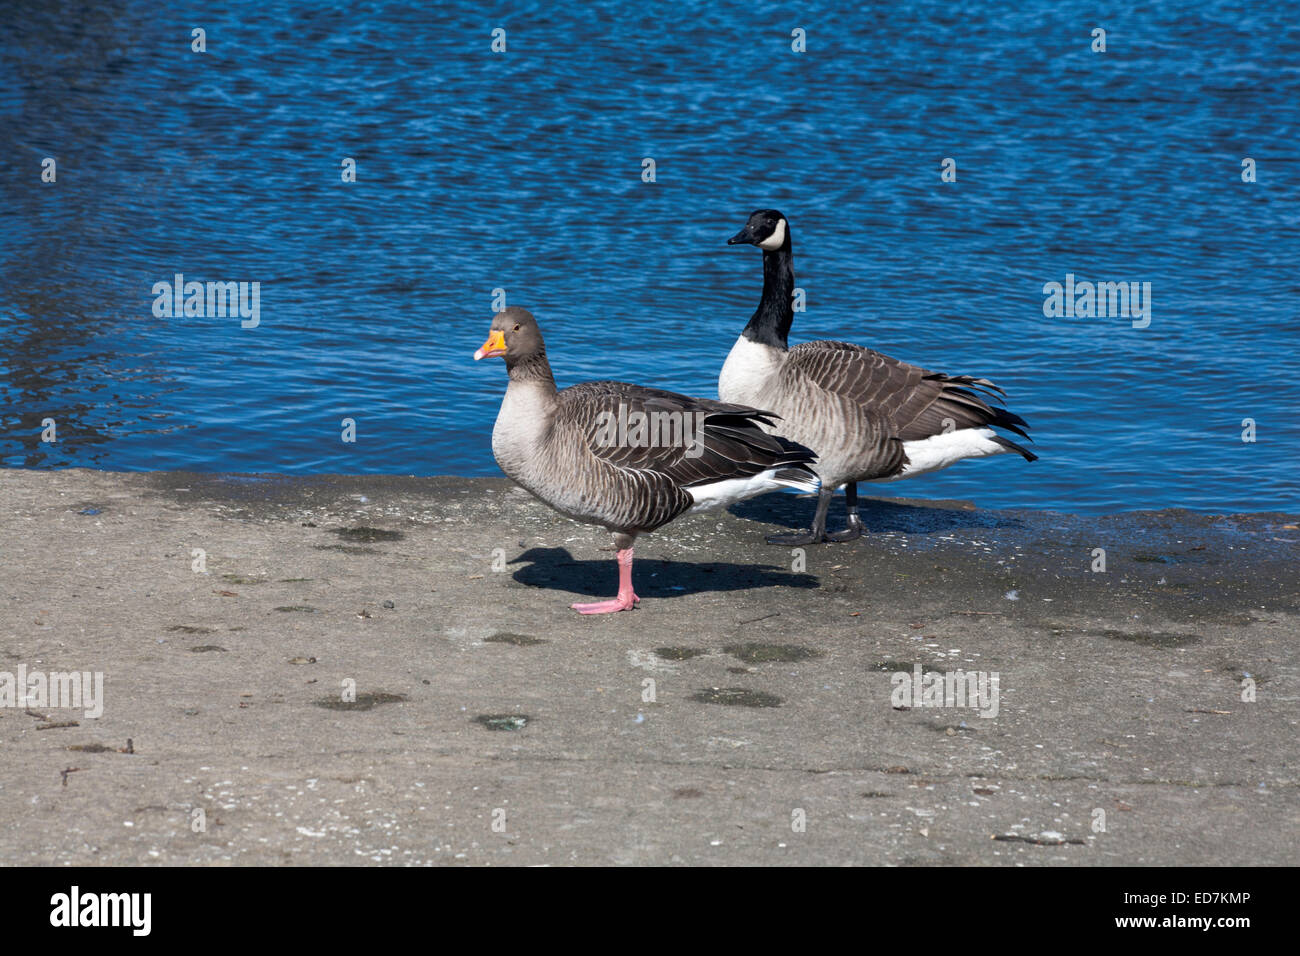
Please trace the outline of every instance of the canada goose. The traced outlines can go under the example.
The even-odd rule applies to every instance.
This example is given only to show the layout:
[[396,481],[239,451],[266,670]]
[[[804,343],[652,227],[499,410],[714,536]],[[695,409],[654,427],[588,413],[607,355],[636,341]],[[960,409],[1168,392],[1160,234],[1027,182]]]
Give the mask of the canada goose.
[[[719,376],[719,398],[771,410],[780,418],[779,434],[814,449],[819,458],[815,468],[822,480],[813,526],[809,532],[769,536],[768,543],[789,545],[854,540],[865,530],[857,513],[857,481],[893,481],[944,468],[962,459],[1014,452],[1033,462],[1038,456],[992,430],[993,425],[1027,438],[1025,420],[984,400],[1005,394],[987,379],[931,372],[856,345],[833,341],[806,342],[791,348],[786,343],[793,319],[794,278],[790,228],[786,217],[776,210],[758,210],[728,244],[753,244],[763,250],[764,283],[760,305],[729,353]],[[826,534],[826,514],[835,488],[845,485],[848,526],[844,531]]]
[[817,459],[807,448],[763,430],[773,424],[773,415],[756,409],[613,381],[585,382],[557,391],[538,324],[527,310],[511,306],[493,317],[489,337],[473,358],[503,356],[510,379],[493,431],[492,451],[504,473],[554,509],[576,520],[602,526],[614,533],[619,571],[619,596],[609,601],[571,605],[584,615],[629,610],[639,601],[632,587],[633,544],[636,536],[653,530],[684,513],[725,506],[755,495],[785,487],[816,490],[818,480],[809,465]]

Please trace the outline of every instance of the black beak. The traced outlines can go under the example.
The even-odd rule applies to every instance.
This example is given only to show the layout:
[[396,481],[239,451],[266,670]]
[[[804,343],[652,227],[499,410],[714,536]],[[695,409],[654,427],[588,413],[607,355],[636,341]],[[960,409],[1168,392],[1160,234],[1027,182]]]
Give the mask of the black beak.
[[748,225],[734,236],[727,240],[727,244],[731,245],[740,244],[756,244],[753,235]]

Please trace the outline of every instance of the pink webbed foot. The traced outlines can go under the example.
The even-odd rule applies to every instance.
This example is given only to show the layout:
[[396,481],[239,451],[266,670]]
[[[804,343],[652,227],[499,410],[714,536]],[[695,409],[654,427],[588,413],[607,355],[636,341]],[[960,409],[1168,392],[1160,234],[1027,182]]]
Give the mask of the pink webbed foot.
[[617,558],[619,569],[619,588],[617,598],[607,601],[583,604],[575,603],[570,607],[582,614],[596,614],[611,613],[633,609],[640,600],[634,592],[632,587],[631,576],[633,549],[629,547],[618,551]]
[[610,613],[633,609],[640,599],[633,593],[627,600],[620,596],[608,601],[582,604],[578,603],[571,604],[571,608],[583,614],[597,614]]

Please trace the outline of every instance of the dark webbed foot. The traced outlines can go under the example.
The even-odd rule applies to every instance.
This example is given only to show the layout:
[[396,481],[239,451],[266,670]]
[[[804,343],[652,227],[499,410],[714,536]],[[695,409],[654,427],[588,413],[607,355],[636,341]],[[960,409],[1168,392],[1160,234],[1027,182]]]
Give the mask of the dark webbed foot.
[[849,513],[847,527],[842,531],[826,534],[825,539],[830,542],[846,542],[858,539],[867,531],[854,510]]
[[767,536],[766,540],[769,544],[785,546],[799,546],[827,542],[847,542],[859,538],[866,530],[858,516],[857,505],[856,484],[851,483],[846,486],[847,510],[847,527],[843,531],[831,533],[825,531],[827,513],[833,489],[823,485],[820,494],[812,526],[809,530],[792,533]]

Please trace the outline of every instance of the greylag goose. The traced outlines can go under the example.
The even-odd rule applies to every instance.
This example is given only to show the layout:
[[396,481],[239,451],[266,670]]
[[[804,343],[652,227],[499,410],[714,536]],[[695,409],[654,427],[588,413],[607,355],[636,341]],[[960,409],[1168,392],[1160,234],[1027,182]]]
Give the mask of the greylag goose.
[[[719,396],[723,401],[770,409],[781,419],[778,434],[814,449],[822,487],[810,531],[769,537],[769,543],[787,545],[853,540],[865,531],[857,511],[857,482],[906,479],[944,468],[964,459],[1014,452],[1033,462],[1038,456],[992,430],[997,426],[1027,439],[1025,420],[985,399],[1000,400],[1003,391],[986,379],[931,372],[860,346],[836,341],[811,341],[789,348],[787,340],[792,323],[794,278],[790,225],[778,210],[758,210],[728,244],[754,244],[763,251],[764,282],[760,304],[729,353],[719,376]],[[826,533],[826,518],[831,496],[840,485],[846,488],[847,528],[837,533]]]
[[603,526],[614,534],[619,572],[618,596],[612,600],[571,606],[585,615],[631,610],[639,600],[632,586],[633,540],[684,513],[725,506],[755,495],[787,487],[815,491],[818,479],[810,467],[816,456],[806,448],[761,428],[774,425],[773,416],[757,409],[613,381],[585,382],[557,391],[538,324],[527,310],[511,306],[493,317],[489,337],[473,358],[503,356],[510,380],[492,433],[493,454],[503,471],[519,485],[562,514],[579,521]]

